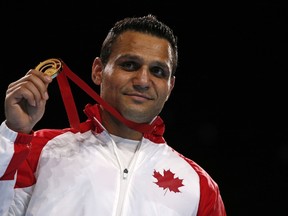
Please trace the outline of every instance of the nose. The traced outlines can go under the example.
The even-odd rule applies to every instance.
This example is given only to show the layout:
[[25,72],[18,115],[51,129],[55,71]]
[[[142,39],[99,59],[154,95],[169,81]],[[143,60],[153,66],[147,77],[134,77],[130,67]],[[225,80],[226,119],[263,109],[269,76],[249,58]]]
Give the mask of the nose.
[[139,90],[140,89],[148,89],[150,84],[150,74],[148,69],[142,68],[142,69],[137,71],[136,73],[135,71],[135,75],[133,81],[133,86]]

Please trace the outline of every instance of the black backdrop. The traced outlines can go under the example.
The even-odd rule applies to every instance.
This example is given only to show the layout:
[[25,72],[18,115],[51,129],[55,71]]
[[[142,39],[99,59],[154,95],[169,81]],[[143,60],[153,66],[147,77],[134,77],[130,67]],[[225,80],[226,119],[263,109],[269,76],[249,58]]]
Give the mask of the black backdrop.
[[[285,75],[287,74],[287,7],[275,1],[256,4],[219,4],[184,3],[180,1],[168,2],[149,1],[141,2],[127,0],[116,3],[110,2],[58,1],[30,2],[1,1],[1,81],[0,90],[2,103],[4,101],[6,88],[9,83],[19,78],[31,68],[47,58],[60,57],[77,74],[91,86],[90,72],[93,59],[98,56],[101,43],[112,24],[119,19],[128,16],[144,15],[152,13],[172,27],[179,38],[179,66],[176,76],[176,87],[161,115],[166,123],[165,137],[168,143],[181,153],[197,162],[209,172],[219,185],[229,216],[258,215],[287,215],[287,172],[288,168],[287,83]],[[50,97],[46,113],[36,128],[60,128],[68,126],[68,121],[57,84],[53,82],[49,89]],[[81,119],[85,119],[82,109],[86,103],[94,102],[78,87],[71,85]],[[0,116],[4,121],[4,109],[1,105]]]

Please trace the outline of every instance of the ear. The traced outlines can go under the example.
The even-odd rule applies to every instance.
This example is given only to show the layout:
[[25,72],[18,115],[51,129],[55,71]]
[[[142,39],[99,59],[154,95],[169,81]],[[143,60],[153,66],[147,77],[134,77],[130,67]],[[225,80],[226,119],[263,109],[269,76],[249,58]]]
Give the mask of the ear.
[[103,66],[101,59],[98,57],[96,57],[93,62],[92,69],[92,75],[91,73],[92,80],[96,85],[100,85],[102,80],[102,76]]

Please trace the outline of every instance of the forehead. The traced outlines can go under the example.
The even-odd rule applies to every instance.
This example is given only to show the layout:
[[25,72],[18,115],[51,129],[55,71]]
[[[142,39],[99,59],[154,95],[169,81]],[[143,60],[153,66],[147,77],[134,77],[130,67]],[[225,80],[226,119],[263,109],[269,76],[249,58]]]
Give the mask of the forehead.
[[154,57],[158,57],[171,61],[172,59],[172,50],[170,44],[166,39],[160,38],[159,37],[144,33],[132,31],[126,31],[118,36],[112,48],[112,53],[116,54],[117,55],[120,53],[142,55],[150,56],[156,58]]

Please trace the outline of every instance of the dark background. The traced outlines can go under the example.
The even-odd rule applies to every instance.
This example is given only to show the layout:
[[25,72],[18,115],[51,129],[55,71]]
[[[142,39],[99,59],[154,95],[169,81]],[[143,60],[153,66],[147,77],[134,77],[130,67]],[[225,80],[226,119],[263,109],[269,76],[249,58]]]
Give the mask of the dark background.
[[[90,85],[93,86],[90,76],[93,59],[98,56],[102,41],[116,20],[128,16],[137,16],[152,13],[172,27],[179,40],[179,66],[176,76],[176,87],[161,115],[166,123],[166,141],[179,152],[199,163],[215,180],[219,185],[229,216],[264,215],[288,215],[287,201],[288,161],[287,67],[287,6],[277,1],[254,3],[215,3],[211,4],[175,1],[132,1],[128,0],[115,2],[78,1],[50,1],[42,2],[1,0],[1,85],[0,94],[3,104],[8,84],[24,75],[30,68],[34,68],[39,62],[49,58],[59,57],[68,65],[70,69]],[[49,88],[50,97],[46,113],[36,128],[60,128],[69,126],[57,82],[53,82]],[[81,119],[85,120],[82,109],[86,103],[93,103],[93,100],[80,89],[72,84],[72,88]],[[0,106],[1,119],[4,120],[4,108]]]

